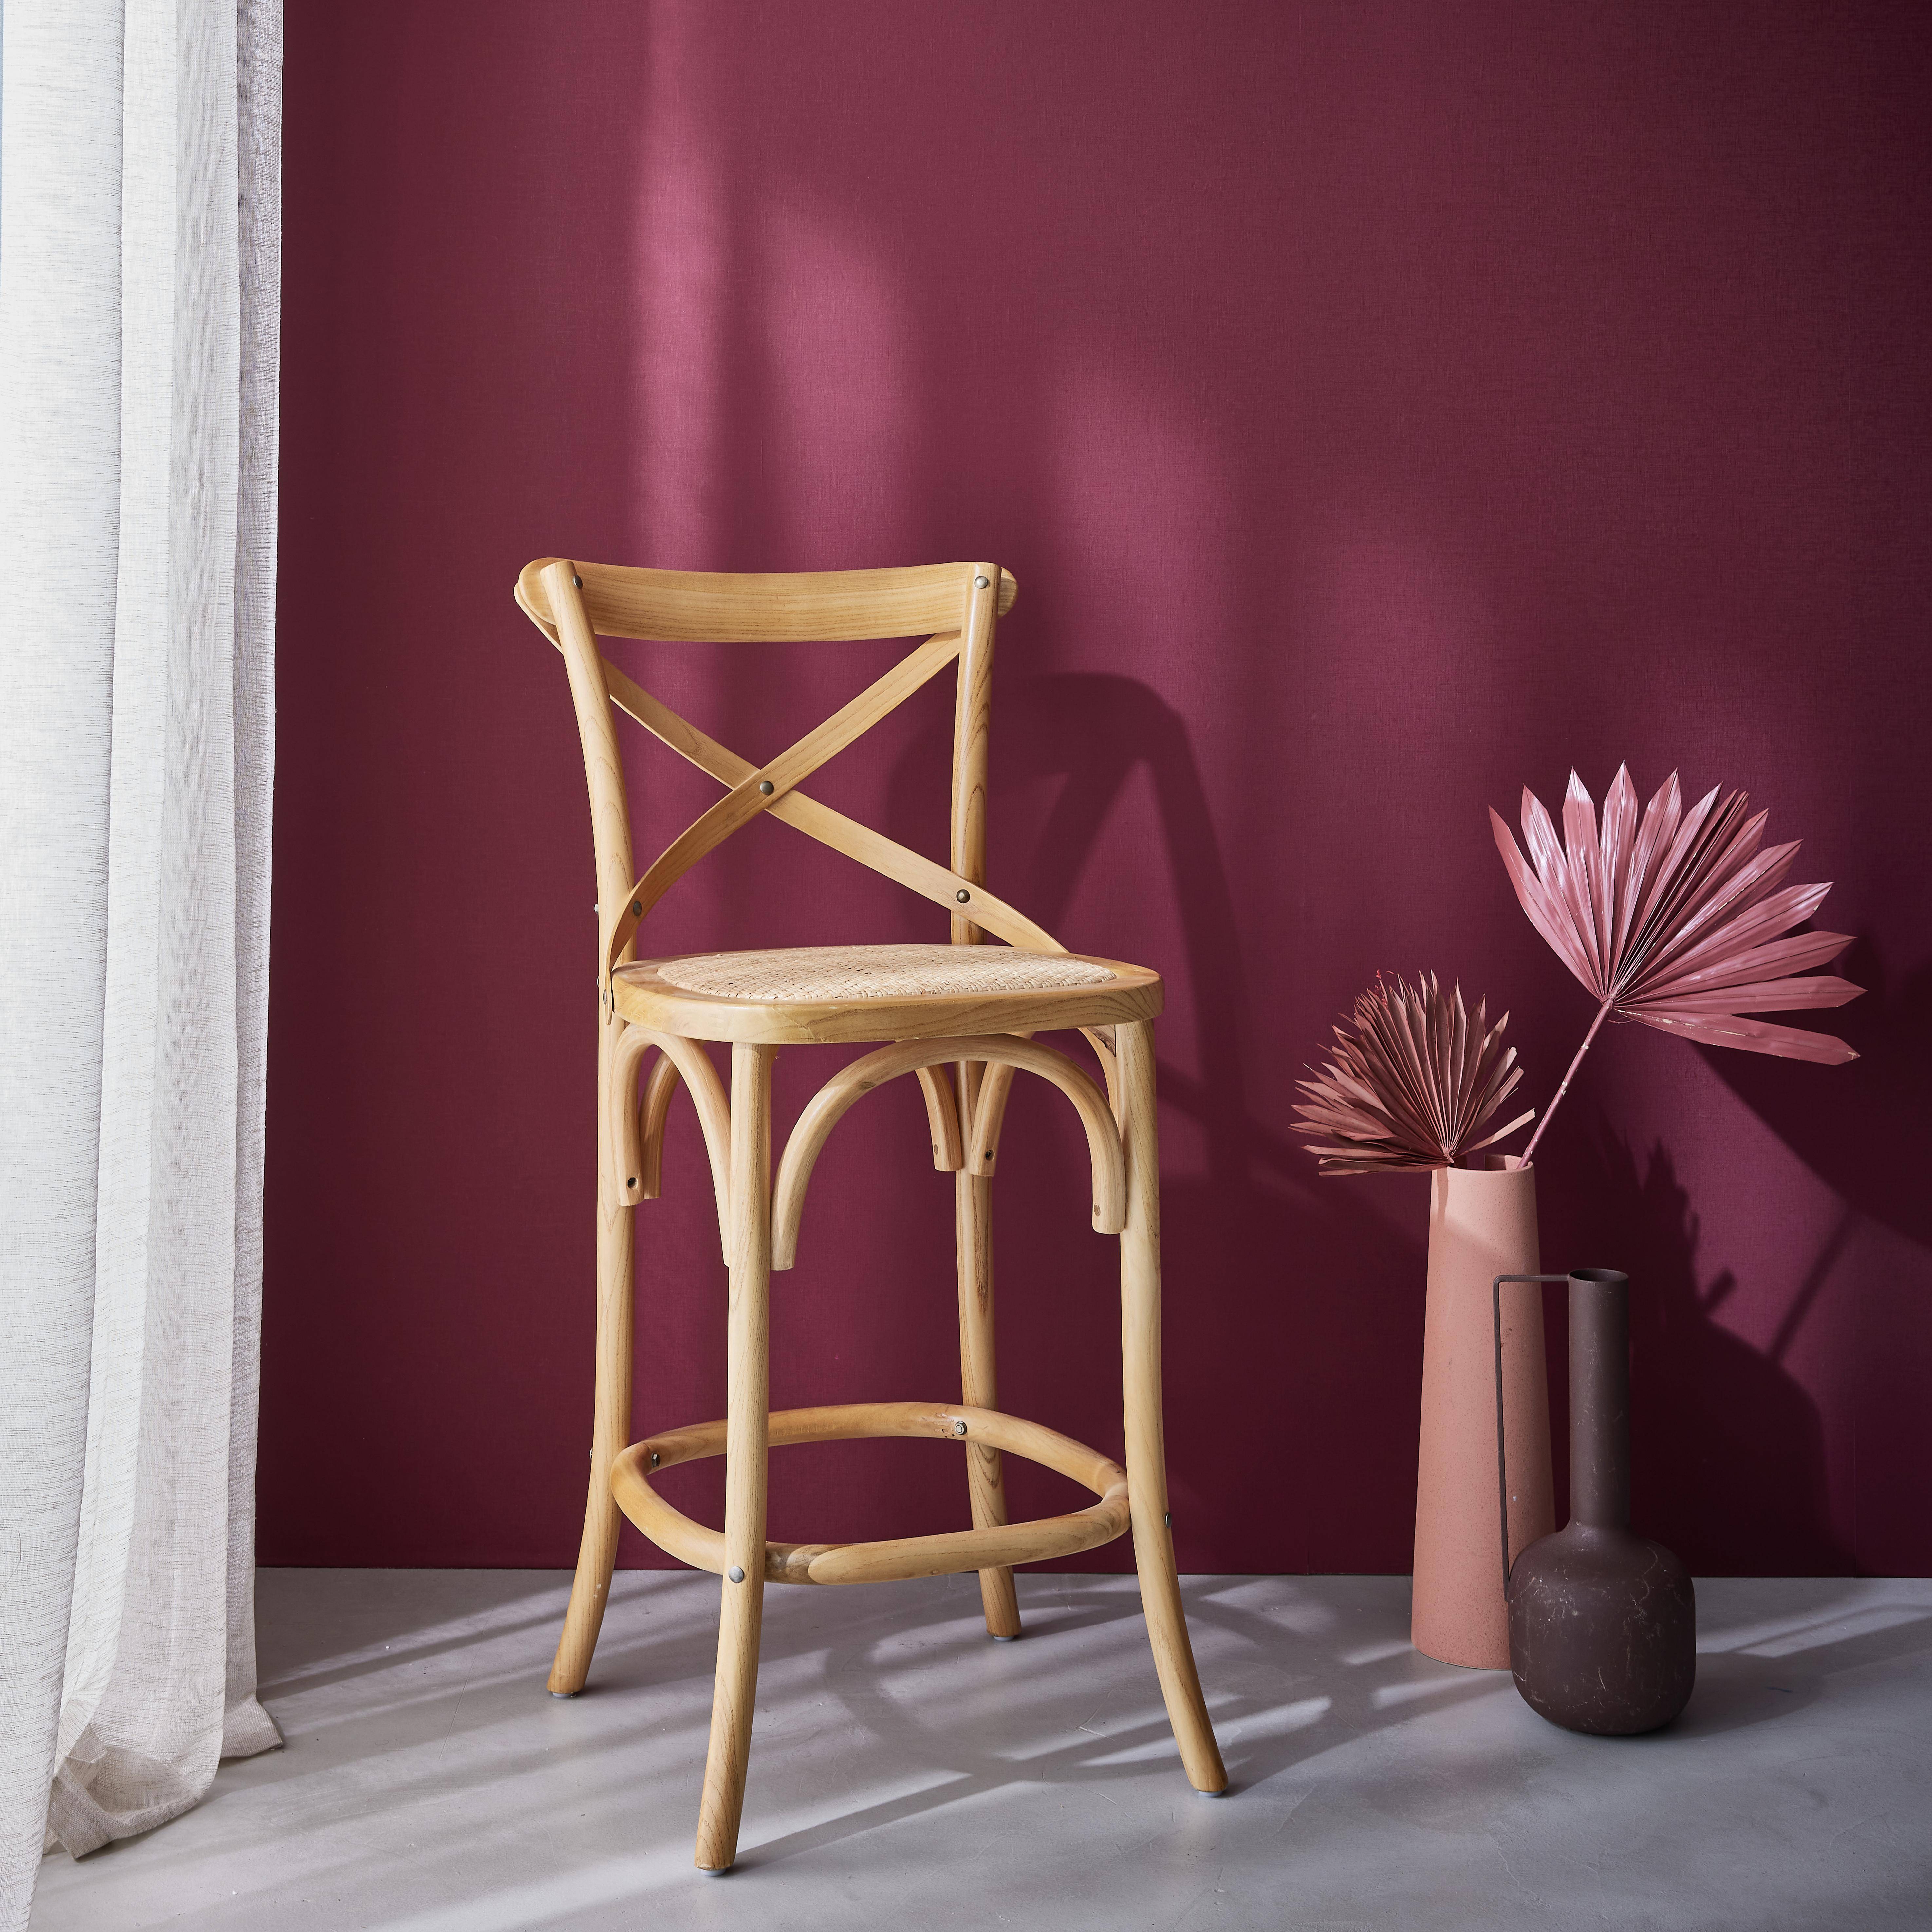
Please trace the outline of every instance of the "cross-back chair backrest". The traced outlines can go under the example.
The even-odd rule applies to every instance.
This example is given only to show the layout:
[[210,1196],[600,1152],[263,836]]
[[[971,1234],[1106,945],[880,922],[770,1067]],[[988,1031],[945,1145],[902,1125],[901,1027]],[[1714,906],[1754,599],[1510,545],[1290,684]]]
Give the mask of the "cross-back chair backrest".
[[[564,656],[575,706],[590,796],[598,878],[602,971],[605,977],[632,956],[638,926],[670,886],[703,856],[765,812],[947,909],[955,943],[974,943],[986,933],[1036,950],[1064,951],[1052,936],[983,887],[992,658],[998,620],[1012,606],[1018,586],[999,566],[981,562],[839,572],[752,575],[667,572],[548,558],[527,565],[515,586],[519,605]],[[768,764],[754,766],[674,713],[601,655],[596,636],[711,643],[836,641],[904,637],[925,632],[926,641],[851,701]],[[813,772],[950,664],[957,662],[949,862],[944,867],[812,799],[798,788]],[[634,864],[627,796],[613,706],[728,788],[723,796],[639,875]]]

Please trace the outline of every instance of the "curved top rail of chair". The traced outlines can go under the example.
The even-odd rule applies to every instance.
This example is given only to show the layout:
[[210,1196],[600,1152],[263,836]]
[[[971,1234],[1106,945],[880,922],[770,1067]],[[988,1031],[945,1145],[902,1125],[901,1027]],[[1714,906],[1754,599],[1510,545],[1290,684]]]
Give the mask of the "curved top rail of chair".
[[1114,1116],[1102,1091],[1070,1058],[1052,1048],[1010,1037],[944,1037],[884,1046],[844,1068],[822,1088],[802,1112],[788,1142],[772,1193],[771,1267],[781,1270],[793,1267],[805,1195],[815,1161],[836,1123],[865,1094],[910,1071],[950,1060],[1008,1064],[1046,1078],[1066,1094],[1079,1114],[1087,1135],[1093,1172],[1093,1222],[1096,1232],[1118,1234],[1126,1225],[1124,1158]]
[[[578,562],[573,564],[592,628],[598,634],[670,642],[822,642],[891,638],[958,628],[972,579],[986,566],[968,562],[830,572],[752,574],[688,572]],[[516,584],[518,601],[541,623],[556,622],[542,573],[551,563],[570,560],[544,556],[526,565]],[[1017,585],[1010,572],[1001,572],[998,613],[1005,616],[1016,600]]]

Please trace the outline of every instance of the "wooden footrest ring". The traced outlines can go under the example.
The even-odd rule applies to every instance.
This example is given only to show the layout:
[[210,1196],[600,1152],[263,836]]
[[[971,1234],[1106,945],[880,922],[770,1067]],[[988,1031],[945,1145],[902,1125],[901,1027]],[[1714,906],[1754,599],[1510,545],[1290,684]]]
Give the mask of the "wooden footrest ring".
[[[908,1402],[836,1406],[772,1412],[768,1418],[770,1447],[862,1438],[921,1436],[986,1446],[1045,1465],[1093,1491],[1100,1500],[1084,1509],[1056,1517],[904,1539],[841,1544],[766,1544],[765,1580],[771,1582],[844,1584],[962,1573],[1058,1558],[1112,1541],[1130,1527],[1126,1474],[1114,1462],[1050,1429],[996,1412],[962,1406]],[[653,1471],[724,1453],[727,1424],[720,1420],[656,1434],[629,1447],[615,1460],[611,1491],[626,1515],[656,1545],[694,1568],[722,1574],[725,1566],[724,1532],[697,1523],[665,1502],[650,1486]]]

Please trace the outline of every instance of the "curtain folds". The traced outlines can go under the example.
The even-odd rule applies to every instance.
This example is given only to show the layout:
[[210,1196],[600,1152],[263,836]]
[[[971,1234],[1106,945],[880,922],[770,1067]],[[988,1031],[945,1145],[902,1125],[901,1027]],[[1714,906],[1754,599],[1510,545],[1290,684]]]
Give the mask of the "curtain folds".
[[25,1926],[44,1844],[81,1854],[177,1816],[206,1790],[219,1757],[266,1750],[280,1740],[254,1695],[253,1536],[269,864],[280,212],[280,0],[4,0],[0,82],[0,1928]]

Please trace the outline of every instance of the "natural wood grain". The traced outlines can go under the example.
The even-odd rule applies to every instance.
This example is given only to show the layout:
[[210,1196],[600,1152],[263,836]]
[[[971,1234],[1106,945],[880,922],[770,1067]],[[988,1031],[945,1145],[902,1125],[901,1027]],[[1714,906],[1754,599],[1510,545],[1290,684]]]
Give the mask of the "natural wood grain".
[[[634,1151],[627,1142],[624,1156],[618,1163],[626,1179],[626,1200],[655,1200],[661,1198],[662,1142],[671,1098],[679,1084],[680,1077],[675,1062],[661,1053],[646,1081],[637,1110],[627,1117],[634,1122]],[[628,1184],[634,1176],[634,1188]]]
[[[830,1585],[960,1573],[1052,1558],[1100,1545],[1124,1533],[1129,1524],[1128,1480],[1122,1468],[1098,1453],[1040,1424],[968,1406],[898,1402],[839,1406],[776,1412],[768,1419],[771,1448],[861,1438],[921,1435],[1010,1452],[1054,1469],[1100,1498],[1095,1505],[1054,1518],[920,1537],[846,1544],[766,1543],[764,1574],[767,1582]],[[694,1567],[718,1574],[742,1559],[719,1532],[695,1522],[664,1502],[652,1486],[652,1472],[717,1454],[726,1446],[728,1422],[712,1422],[659,1432],[631,1447],[618,1460],[613,1484],[626,1515],[656,1544]]]
[[812,1172],[824,1144],[840,1119],[866,1093],[916,1068],[969,1055],[975,1060],[1007,1063],[1050,1081],[1073,1103],[1087,1133],[1093,1178],[1092,1224],[1098,1232],[1116,1233],[1124,1226],[1126,1207],[1121,1148],[1114,1119],[1096,1084],[1066,1056],[1036,1043],[994,1036],[908,1041],[879,1048],[841,1070],[807,1102],[793,1130],[779,1168],[772,1212],[772,1266],[782,1270],[794,1265],[800,1216]]
[[[619,1190],[628,1205],[639,1198],[657,1198],[663,1129],[671,1094],[680,1080],[691,1094],[704,1139],[718,1214],[722,1252],[729,1250],[729,1104],[715,1065],[697,1042],[626,1024],[618,1028],[605,1130],[611,1136]],[[641,1103],[633,1103],[634,1082],[642,1056],[654,1046],[663,1054],[651,1076]],[[634,1190],[627,1184],[634,1175],[640,1184]]]
[[969,1130],[965,1133],[966,1153],[963,1170],[972,1177],[989,1180],[995,1172],[1000,1137],[1016,1070],[1010,1064],[995,1063],[980,1066],[976,1085],[976,1099]]
[[[960,643],[956,695],[949,850],[951,868],[976,888],[983,883],[986,870],[992,676],[998,602],[990,588],[970,590]],[[951,937],[956,944],[978,943],[981,923],[956,905],[952,915]],[[974,580],[998,580],[994,566],[976,566]]]
[[[722,1870],[734,1860],[754,1701],[764,1581],[838,1582],[979,1570],[989,1629],[1003,1636],[1018,1630],[1010,1567],[1092,1547],[1132,1525],[1150,1637],[1184,1764],[1200,1790],[1226,1784],[1187,1640],[1168,1526],[1160,1407],[1158,1176],[1150,1027],[1164,998],[1156,974],[1109,960],[1106,984],[1044,992],[788,1000],[710,997],[670,986],[656,961],[631,964],[636,926],[684,870],[764,812],[946,909],[952,940],[1065,956],[1059,942],[984,885],[992,670],[998,618],[1012,605],[1013,580],[989,563],[766,578],[699,575],[540,560],[521,574],[516,599],[565,659],[580,730],[592,820],[599,910],[597,1355],[591,1492],[575,1582],[550,1684],[573,1692],[585,1682],[614,1560],[619,1502],[661,1546],[724,1575],[713,1711],[696,1855],[704,1869]],[[790,1264],[811,1166],[837,1118],[872,1086],[909,1071],[921,1081],[935,1167],[954,1172],[963,1402],[955,1407],[886,1402],[768,1415],[770,1270]],[[1095,1226],[1121,1233],[1127,1470],[1054,1433],[995,1410],[990,1177],[1015,1070],[1052,1079],[1078,1110],[1090,1141]],[[661,1433],[630,1448],[632,1205],[660,1192],[662,1143],[673,1093],[691,1091],[707,1148],[729,1280],[727,1418],[722,1422]],[[597,650],[598,632],[673,641],[825,640],[928,634],[909,657],[775,760],[754,766],[672,712]],[[848,1545],[772,1544],[764,1536],[768,1444],[908,1432],[950,1438],[966,1448],[974,1528],[937,1536]],[[948,863],[942,866],[806,796],[798,785],[950,662],[958,661]],[[725,794],[637,878],[614,710],[621,710],[725,788]],[[770,1061],[784,1042],[890,1041],[829,1082],[800,1117],[773,1186],[770,1142]],[[1006,1523],[1002,1453],[1030,1456],[1086,1484],[1100,1498],[1092,1508],[1037,1523]],[[697,1526],[654,1495],[650,1468],[722,1451],[727,1455],[724,1528]],[[1030,1034],[1074,1027],[1097,1054],[1107,1092]],[[700,1041],[733,1044],[730,1099]],[[652,1046],[662,1051],[639,1095],[638,1079]]]
[[1092,1048],[1100,1066],[1111,1104],[1118,1118],[1121,1106],[1115,1033],[1113,1028],[1082,1028],[1083,1034]]
[[[610,1464],[629,1436],[632,1390],[632,1222],[626,1211],[608,1126],[616,1041],[606,1010],[601,1012],[598,1048],[596,1334],[592,1439],[586,1516],[576,1573],[548,1687],[556,1695],[575,1695],[584,1686],[596,1646],[615,1559],[619,1517],[608,1487]],[[556,619],[555,637],[565,661],[585,766],[599,896],[600,959],[610,960],[609,904],[633,871],[626,780],[599,652],[567,563],[548,565],[539,578]]]
[[630,1438],[633,1390],[633,1214],[627,1210],[612,1157],[608,1120],[618,1032],[601,1013],[598,1033],[597,1222],[593,1423],[586,1516],[571,1596],[548,1683],[552,1694],[574,1696],[584,1687],[600,1630],[616,1552],[620,1515],[610,1486],[612,1463]]
[[[960,563],[835,572],[752,574],[670,572],[632,566],[579,563],[584,599],[595,631],[606,634],[658,640],[719,643],[856,640],[904,637],[958,626],[976,575],[986,573],[988,566]],[[540,622],[552,622],[554,606],[545,574],[559,560],[541,559],[526,566],[517,582],[518,601]],[[998,584],[1000,614],[1011,608],[1017,593],[1016,581],[1007,573]]]
[[615,964],[644,916],[691,866],[876,724],[952,661],[958,653],[959,635],[955,632],[932,637],[866,690],[768,764],[757,769],[687,827],[622,896],[606,947],[607,968]]
[[[668,1089],[654,1102],[650,1090],[640,1098],[637,1083],[639,1070],[652,1042],[646,1030],[625,1025],[617,1028],[611,1064],[611,1093],[600,1127],[609,1144],[602,1150],[614,1166],[620,1198],[629,1207],[645,1196],[646,1143],[650,1137],[644,1115],[655,1104],[660,1117],[668,1108],[670,1094]],[[649,1085],[652,1089],[663,1084],[662,1077],[668,1065],[674,1082],[675,1065],[661,1058]],[[654,1187],[658,1176],[649,1176]]]
[[[994,1312],[989,1142],[984,1153],[976,1125],[990,1076],[1006,1092],[1016,1070],[1010,1064],[958,1063],[955,1076],[961,1096],[966,1171],[956,1178],[956,1253],[963,1400],[989,1410],[997,1408],[997,1362]],[[949,854],[952,870],[982,892],[986,877],[992,664],[1000,602],[988,588],[978,590],[968,608],[956,676]],[[967,1452],[969,1499],[975,1528],[992,1528],[1007,1522],[1003,1470],[998,1449],[982,1444]],[[1002,1639],[1016,1637],[1022,1628],[1011,1568],[998,1566],[980,1571],[982,1606],[989,1635]],[[956,945],[976,945],[986,937],[981,924],[956,902],[950,922],[950,937]],[[988,567],[974,574],[977,582],[998,574]]]
[[[1015,1069],[1010,1066],[992,1065],[984,1067],[966,1140],[968,1152],[965,1171],[985,1178],[994,1174]],[[1083,1026],[1078,1029],[1093,1048],[1106,1087],[1109,1104],[1118,1116],[1120,1105],[1116,1058],[1112,1046],[1113,1028]]]
[[[968,891],[973,914],[982,927],[1009,944],[1038,951],[1064,951],[1054,937],[986,889],[795,790],[768,803],[766,814],[952,913],[958,911],[960,891]],[[756,776],[758,767],[719,744],[671,710],[607,658],[601,661],[611,702],[670,748],[722,784],[734,788]],[[541,631],[556,645],[557,632],[526,608]]]
[[926,1106],[934,1168],[940,1172],[957,1172],[963,1164],[964,1152],[959,1120],[951,1083],[942,1067],[922,1066],[914,1070]]
[[601,658],[568,563],[558,560],[543,568],[540,580],[555,615],[554,638],[564,657],[578,727],[590,802],[601,934],[600,955],[606,966],[622,949],[612,940],[622,897],[634,873],[628,797],[623,767]]
[[[968,1407],[990,1411],[998,1408],[992,1235],[992,1184],[962,1172],[955,1175],[956,1236],[962,1401]],[[1009,1522],[1000,1449],[984,1436],[968,1439],[966,1453],[969,1500],[975,1529],[993,1529]],[[1011,1568],[993,1566],[980,1570],[983,1614],[989,1635],[1006,1640],[1019,1636],[1022,1626]]]
[[1162,1395],[1161,1292],[1159,1166],[1154,1052],[1150,1024],[1121,1026],[1116,1036],[1123,1101],[1121,1130],[1126,1162],[1127,1216],[1121,1242],[1123,1354],[1126,1448],[1136,1555],[1145,1618],[1163,1695],[1186,1774],[1196,1790],[1216,1793],[1226,1788],[1226,1778],[1203,1696],[1190,1642],[1174,1556],[1166,1484]]
[[724,1568],[713,1710],[694,1862],[701,1870],[727,1870],[735,1860],[754,1709],[764,1580],[769,1389],[769,1317],[771,1048],[741,1044],[734,1048],[730,1100],[731,1207],[728,1328]]

